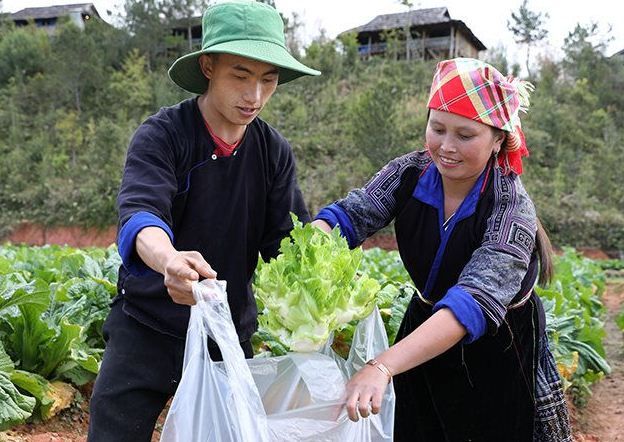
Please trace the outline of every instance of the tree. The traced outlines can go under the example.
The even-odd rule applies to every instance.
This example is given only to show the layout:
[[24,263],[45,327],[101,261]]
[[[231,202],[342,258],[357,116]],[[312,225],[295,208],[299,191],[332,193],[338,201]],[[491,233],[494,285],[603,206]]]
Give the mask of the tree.
[[503,45],[499,45],[494,47],[487,50],[485,60],[493,66],[497,68],[500,72],[506,75],[510,74],[518,78],[521,67],[518,63],[510,64],[507,58],[507,49]]
[[508,29],[514,34],[516,43],[525,44],[527,48],[526,59],[527,76],[531,77],[530,64],[530,50],[532,45],[545,39],[548,34],[548,30],[544,28],[545,20],[549,17],[548,14],[537,13],[529,10],[527,4],[529,0],[524,0],[517,12],[511,14],[511,19],[507,23]]
[[350,122],[353,145],[357,146],[362,155],[368,158],[374,168],[379,169],[397,154],[397,149],[402,147],[395,144],[397,131],[396,126],[396,113],[398,100],[400,96],[399,88],[390,80],[383,77],[374,82],[370,82],[368,88],[357,96],[351,105],[349,118]]
[[139,54],[138,50],[134,49],[128,55],[124,61],[121,70],[114,71],[111,76],[110,89],[111,98],[113,103],[117,103],[117,110],[120,114],[121,120],[129,117],[134,120],[137,124],[148,115],[152,107],[153,97],[150,82],[150,78],[146,69],[146,61],[145,57]]
[[329,39],[326,35],[324,30],[321,30],[320,35],[315,38],[308,47],[306,51],[305,63],[323,72],[325,76],[334,74],[340,70],[341,64],[341,58],[336,47],[336,40]]
[[404,29],[406,41],[405,46],[405,50],[406,60],[409,61],[411,57],[411,24],[412,12],[414,4],[412,0],[398,0],[400,4],[404,5],[408,8],[408,12],[406,24]]
[[399,60],[401,51],[400,31],[396,29],[386,29],[381,32],[380,39],[386,43],[386,46],[384,54],[384,58],[391,60]]
[[163,7],[163,1],[159,0],[126,0],[124,5],[125,13],[125,27],[131,36],[131,43],[135,47],[142,53],[147,54],[148,68],[151,71],[155,69],[158,63],[158,58],[160,54],[164,53],[165,39],[169,32],[165,19],[165,13]]
[[71,22],[67,21],[57,29],[57,33],[52,42],[52,48],[54,55],[51,59],[50,82],[56,85],[57,101],[57,108],[69,104],[78,114],[82,111],[84,100],[92,103],[97,101],[97,93],[107,78],[108,74],[104,61],[100,55],[100,47],[99,43],[90,32],[90,26],[86,26],[84,30],[80,29]]
[[16,75],[21,75],[27,78],[43,71],[48,63],[47,58],[50,51],[49,43],[47,35],[44,31],[38,29],[33,26],[8,30],[0,39],[0,84],[5,84],[12,77]]
[[353,32],[348,32],[342,34],[337,37],[338,41],[340,42],[342,51],[344,64],[349,67],[353,67],[357,65],[360,59],[359,54],[359,44],[357,38],[357,33]]
[[604,52],[606,47],[606,42],[600,41],[595,44],[591,42],[598,34],[598,25],[594,23],[586,26],[577,24],[574,30],[568,34],[564,41],[563,49],[565,56],[563,64],[566,73],[571,77],[575,79],[585,78],[592,84],[601,84],[604,76],[605,60]]

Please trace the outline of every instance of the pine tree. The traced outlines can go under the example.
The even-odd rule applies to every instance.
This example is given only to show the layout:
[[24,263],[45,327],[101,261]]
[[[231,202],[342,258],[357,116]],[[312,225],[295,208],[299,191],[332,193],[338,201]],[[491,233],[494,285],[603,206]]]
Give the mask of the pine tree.
[[545,20],[549,17],[548,14],[544,14],[531,11],[527,6],[528,0],[524,0],[517,12],[512,13],[511,18],[507,23],[508,29],[514,34],[516,43],[525,44],[527,48],[526,59],[527,76],[531,77],[530,64],[530,48],[536,43],[545,39],[548,34],[548,30],[544,28]]

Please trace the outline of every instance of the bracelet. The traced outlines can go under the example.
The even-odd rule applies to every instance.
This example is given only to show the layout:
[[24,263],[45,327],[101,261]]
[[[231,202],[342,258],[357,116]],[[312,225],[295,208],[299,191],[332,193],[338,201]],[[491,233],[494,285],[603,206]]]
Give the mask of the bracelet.
[[373,358],[366,362],[367,365],[373,366],[375,367],[387,376],[388,376],[388,384],[391,381],[393,376],[391,372],[384,364]]

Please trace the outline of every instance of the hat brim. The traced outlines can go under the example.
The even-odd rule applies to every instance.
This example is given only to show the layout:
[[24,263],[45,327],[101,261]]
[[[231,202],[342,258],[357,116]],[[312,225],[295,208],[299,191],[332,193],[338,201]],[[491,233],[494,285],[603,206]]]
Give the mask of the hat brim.
[[208,81],[201,71],[198,60],[201,55],[212,53],[224,53],[241,56],[273,65],[279,68],[279,84],[285,83],[304,75],[318,76],[322,72],[312,69],[297,61],[284,47],[277,44],[265,41],[255,40],[239,40],[218,44],[205,49],[188,54],[177,59],[169,69],[168,74],[172,81],[182,88],[190,92],[202,95],[208,87]]

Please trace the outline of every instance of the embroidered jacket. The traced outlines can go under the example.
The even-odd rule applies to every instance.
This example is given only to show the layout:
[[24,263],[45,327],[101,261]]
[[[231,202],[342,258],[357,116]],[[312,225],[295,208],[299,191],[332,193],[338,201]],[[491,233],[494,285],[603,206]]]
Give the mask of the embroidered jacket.
[[333,226],[338,225],[352,247],[359,245],[368,237],[394,220],[400,252],[404,263],[416,285],[424,297],[434,304],[434,311],[443,307],[450,308],[468,332],[465,342],[473,342],[488,331],[494,333],[501,324],[510,303],[521,301],[524,295],[530,293],[537,276],[537,258],[535,252],[536,216],[534,207],[518,176],[513,174],[505,176],[493,164],[488,165],[452,218],[444,223],[444,202],[441,177],[426,151],[409,153],[390,162],[362,188],[351,191],[346,197],[323,209],[317,216]]

